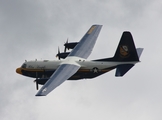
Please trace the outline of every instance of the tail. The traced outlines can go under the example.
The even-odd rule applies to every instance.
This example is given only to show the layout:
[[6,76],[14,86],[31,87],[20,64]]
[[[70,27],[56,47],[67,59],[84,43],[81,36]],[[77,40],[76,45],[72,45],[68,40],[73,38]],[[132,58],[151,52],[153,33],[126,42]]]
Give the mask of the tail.
[[114,61],[122,62],[125,61],[123,62],[130,61],[128,62],[133,61],[139,61],[139,59],[136,49],[133,39],[132,35],[131,34],[131,33],[126,31],[125,33],[124,31],[120,41],[115,54],[113,58],[110,58]]
[[[130,70],[134,65],[135,64],[128,64],[128,62],[135,62],[135,63],[139,62],[139,58],[143,50],[143,48],[138,48],[136,49],[133,39],[133,38],[130,32],[126,31],[124,32],[123,33],[119,43],[116,51],[114,57],[97,60],[94,61],[107,61],[116,62],[120,62],[123,63],[116,66],[116,69],[117,67],[115,76],[122,76]],[[125,64],[122,64],[124,63],[125,61]]]
[[[133,39],[133,38],[130,32],[123,32],[123,34],[120,41],[115,54],[113,58],[112,57],[113,61],[125,62],[129,62],[133,61],[135,62],[139,62],[139,58],[143,50],[143,48],[138,48],[136,49]],[[116,73],[115,76],[117,77],[122,76],[128,72],[134,65],[135,64],[123,64],[121,65],[117,65]]]

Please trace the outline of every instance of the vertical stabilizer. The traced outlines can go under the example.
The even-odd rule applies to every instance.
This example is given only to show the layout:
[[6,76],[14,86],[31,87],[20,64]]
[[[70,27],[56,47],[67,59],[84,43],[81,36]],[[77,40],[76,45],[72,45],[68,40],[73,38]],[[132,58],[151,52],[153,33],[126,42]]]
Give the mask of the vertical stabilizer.
[[119,43],[115,54],[113,58],[114,61],[139,61],[139,59],[136,49],[133,39],[133,38],[130,32],[126,31],[124,32],[123,33],[121,39]]

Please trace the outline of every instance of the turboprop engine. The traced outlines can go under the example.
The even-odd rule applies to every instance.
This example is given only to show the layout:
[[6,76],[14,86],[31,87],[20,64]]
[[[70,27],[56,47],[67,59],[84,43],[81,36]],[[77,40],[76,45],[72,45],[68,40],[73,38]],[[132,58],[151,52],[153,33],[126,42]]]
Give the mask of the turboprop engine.
[[73,49],[78,43],[79,42],[74,42],[68,43],[68,39],[67,41],[64,45],[65,47],[64,52],[66,52],[66,49],[70,50],[68,49]]

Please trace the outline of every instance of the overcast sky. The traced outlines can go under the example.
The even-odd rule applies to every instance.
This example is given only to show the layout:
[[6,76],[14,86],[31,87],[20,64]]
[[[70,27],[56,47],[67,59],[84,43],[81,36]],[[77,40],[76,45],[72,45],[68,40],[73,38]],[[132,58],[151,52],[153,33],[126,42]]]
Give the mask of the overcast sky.
[[[0,56],[1,70],[0,74],[1,78],[0,87],[0,120],[84,120],[161,120],[162,118],[161,112],[162,104],[162,74],[161,70],[162,52],[162,0],[117,0],[71,0],[67,1],[59,0],[22,0],[0,0]],[[102,29],[92,53],[88,59],[95,59],[108,57],[112,57],[115,51],[123,31],[127,30],[131,32],[135,41],[136,47],[143,47],[144,51],[141,57],[141,62],[131,69],[124,77],[118,78],[114,77],[115,71],[110,72],[91,80],[73,81],[67,81],[53,91],[46,97],[35,97],[36,92],[35,84],[33,83],[34,79],[26,77],[16,74],[15,69],[20,66],[25,60],[44,59],[54,60],[57,53],[58,45],[63,52],[63,45],[67,38],[71,41],[79,41],[92,24],[99,24],[103,25]]]

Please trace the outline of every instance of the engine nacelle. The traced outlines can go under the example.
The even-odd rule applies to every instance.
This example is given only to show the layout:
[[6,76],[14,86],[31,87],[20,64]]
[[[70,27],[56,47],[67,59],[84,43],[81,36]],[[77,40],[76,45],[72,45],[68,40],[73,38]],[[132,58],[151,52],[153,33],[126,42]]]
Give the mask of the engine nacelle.
[[49,78],[38,78],[40,79],[36,79],[35,82],[38,84],[43,85],[47,82]]
[[68,49],[73,49],[78,43],[79,42],[74,42],[68,43],[68,42],[64,44],[65,48]]
[[60,58],[64,59],[68,56],[70,52],[62,52],[64,53],[59,53],[55,56],[59,58],[60,61]]

